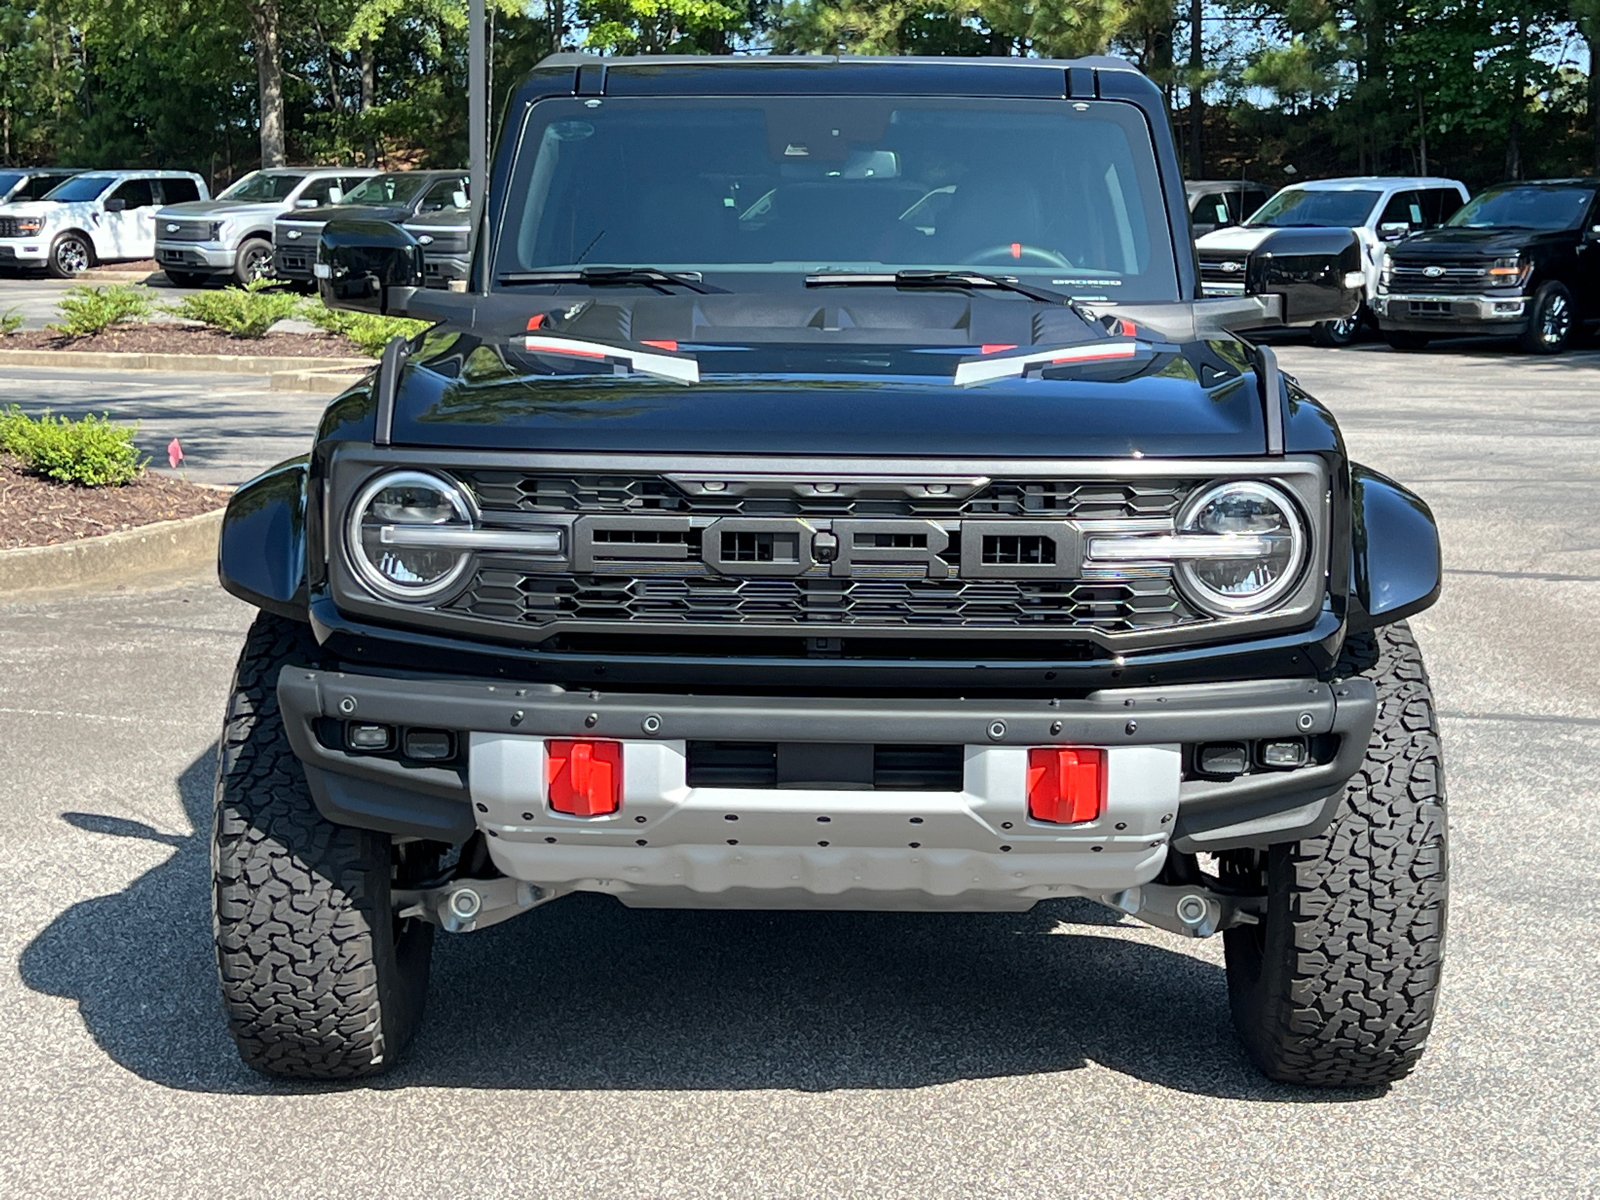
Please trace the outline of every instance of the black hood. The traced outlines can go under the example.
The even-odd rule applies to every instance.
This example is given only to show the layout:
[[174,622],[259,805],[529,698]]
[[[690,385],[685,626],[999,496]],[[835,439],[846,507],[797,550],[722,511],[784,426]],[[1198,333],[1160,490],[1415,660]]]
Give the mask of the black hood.
[[289,222],[319,225],[335,220],[374,220],[396,222],[404,219],[410,212],[410,205],[337,205],[321,207],[311,210],[297,210],[290,214],[286,214],[280,219]]
[[518,346],[518,339],[436,330],[405,372],[395,406],[392,436],[394,444],[490,450],[884,456],[1102,457],[1250,456],[1265,452],[1264,414],[1255,376],[1230,367],[1203,343],[1163,349],[1135,365],[1062,377],[1011,378],[970,387],[955,386],[952,375],[957,354],[856,343],[830,346],[819,341],[696,350],[702,380],[696,384],[612,373],[554,374]]
[[1417,234],[1390,248],[1391,257],[1397,260],[1425,260],[1459,258],[1465,256],[1480,256],[1486,259],[1508,256],[1526,248],[1545,243],[1569,240],[1574,236],[1570,231],[1545,231],[1511,227],[1476,228],[1447,226]]

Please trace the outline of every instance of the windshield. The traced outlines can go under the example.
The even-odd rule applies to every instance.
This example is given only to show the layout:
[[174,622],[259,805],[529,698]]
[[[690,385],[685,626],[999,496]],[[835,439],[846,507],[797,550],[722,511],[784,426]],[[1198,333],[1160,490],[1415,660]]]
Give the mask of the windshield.
[[305,177],[305,175],[258,171],[247,175],[222,192],[216,199],[235,201],[270,201],[286,199]]
[[23,173],[12,171],[0,171],[0,197],[4,197],[19,183],[28,177]]
[[345,194],[342,203],[378,205],[394,204],[409,205],[426,184],[428,177],[422,174],[395,173],[377,175],[365,180],[353,190]]
[[1595,188],[1563,188],[1511,186],[1487,191],[1472,199],[1449,219],[1449,227],[1487,228],[1501,226],[1551,230],[1574,228],[1583,220],[1595,195]]
[[103,175],[80,175],[68,179],[49,192],[43,199],[54,201],[69,202],[95,200],[115,181],[115,177]]
[[1149,132],[1136,108],[1118,103],[861,96],[571,100],[541,101],[531,115],[498,242],[497,274],[586,266],[647,266],[717,278],[720,286],[749,289],[776,274],[797,286],[807,273],[955,269],[999,272],[1084,298],[1172,302],[1178,298],[1172,247]]
[[1382,192],[1372,190],[1350,190],[1328,191],[1289,188],[1281,191],[1253,214],[1244,224],[1251,226],[1274,226],[1357,227],[1365,225]]

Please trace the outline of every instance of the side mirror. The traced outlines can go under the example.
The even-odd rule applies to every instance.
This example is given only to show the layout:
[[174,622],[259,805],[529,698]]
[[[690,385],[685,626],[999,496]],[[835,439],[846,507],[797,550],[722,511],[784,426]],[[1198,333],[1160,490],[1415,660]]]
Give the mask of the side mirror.
[[1410,223],[1403,222],[1383,222],[1378,227],[1378,236],[1381,241],[1397,241],[1409,236],[1411,229]]
[[1593,241],[1600,241],[1600,223],[1589,229],[1585,236],[1586,240]]
[[1251,295],[1281,297],[1284,324],[1299,325],[1346,319],[1356,313],[1365,295],[1365,278],[1361,268],[1361,245],[1355,233],[1347,229],[1285,227],[1268,236],[1250,255],[1246,264],[1245,292]]
[[391,289],[423,287],[424,283],[424,263],[421,246],[409,232],[390,222],[367,220],[337,220],[328,222],[321,231],[314,271],[320,296],[327,306],[382,315],[392,311]]
[[315,199],[306,198],[304,199],[299,199],[294,202],[295,209],[313,209],[319,207],[319,202]]
[[342,203],[344,198],[344,194],[341,188],[334,186],[329,188],[328,197],[330,205],[338,205]]
[[121,212],[127,210],[127,201],[123,198],[118,197],[107,199],[103,204],[103,210],[109,213]]

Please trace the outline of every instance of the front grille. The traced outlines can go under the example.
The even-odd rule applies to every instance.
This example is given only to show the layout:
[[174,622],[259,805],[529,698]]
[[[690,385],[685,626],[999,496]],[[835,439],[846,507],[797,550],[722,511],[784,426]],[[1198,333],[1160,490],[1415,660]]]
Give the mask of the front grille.
[[970,495],[910,494],[892,487],[835,494],[800,494],[781,484],[719,493],[685,490],[664,477],[532,474],[481,471],[459,473],[485,512],[731,516],[910,517],[957,519],[973,517],[1046,517],[1077,520],[1145,519],[1172,520],[1194,481],[1156,480],[1133,482],[1083,481],[992,481]]
[[961,792],[964,787],[964,746],[890,744],[837,746],[775,743],[692,741],[686,743],[686,782],[689,787],[771,789],[790,787],[827,787],[857,790]]
[[178,222],[162,222],[159,231],[159,240],[200,242],[209,240],[210,236],[211,223],[204,221],[180,221]]
[[983,480],[980,476],[941,485],[936,480],[846,479],[833,483],[788,478],[713,480],[680,477],[474,471],[457,474],[472,490],[487,521],[514,525],[535,514],[582,518],[570,531],[572,566],[483,556],[471,584],[444,609],[533,631],[571,626],[707,630],[840,630],[1049,632],[1118,634],[1166,629],[1206,619],[1182,599],[1166,566],[1082,569],[1077,530],[1170,530],[1197,480]]
[[450,607],[479,618],[536,627],[558,622],[617,623],[641,622],[690,626],[789,626],[802,633],[807,626],[837,626],[868,629],[1096,629],[1109,634],[1169,628],[1201,619],[1179,596],[1167,571],[1125,580],[1059,580],[811,578],[787,579],[737,578],[719,575],[555,575],[485,567]]
[[1200,262],[1201,279],[1205,289],[1214,293],[1243,294],[1246,277],[1246,260],[1244,255],[1211,255],[1201,255]]
[[1482,261],[1462,260],[1448,261],[1391,259],[1388,289],[1397,293],[1475,294],[1486,289],[1488,264]]
[[0,217],[0,238],[14,238],[20,236],[20,232],[17,218],[11,217]]

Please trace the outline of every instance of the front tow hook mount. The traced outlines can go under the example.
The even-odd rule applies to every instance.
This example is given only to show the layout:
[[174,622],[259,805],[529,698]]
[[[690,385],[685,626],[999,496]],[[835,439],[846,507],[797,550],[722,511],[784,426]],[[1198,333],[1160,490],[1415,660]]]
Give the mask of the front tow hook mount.
[[1202,886],[1157,884],[1151,883],[1100,896],[1101,903],[1158,928],[1187,937],[1206,938],[1233,926],[1259,924],[1265,915],[1265,896],[1240,896],[1216,892]]
[[470,932],[492,926],[557,898],[564,893],[505,877],[490,879],[459,879],[428,889],[394,889],[390,896],[399,919],[421,919],[452,933]]

